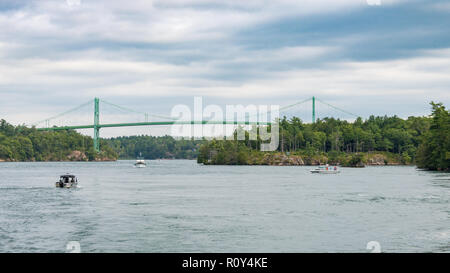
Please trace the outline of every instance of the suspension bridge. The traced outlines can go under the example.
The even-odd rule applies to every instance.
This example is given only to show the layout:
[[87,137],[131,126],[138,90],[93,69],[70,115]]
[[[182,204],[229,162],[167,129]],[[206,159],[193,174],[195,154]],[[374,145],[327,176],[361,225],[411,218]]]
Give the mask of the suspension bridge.
[[[65,130],[88,129],[94,129],[93,141],[94,145],[94,149],[98,152],[100,151],[100,129],[105,128],[143,126],[185,125],[269,125],[273,123],[270,121],[263,122],[259,121],[249,121],[251,120],[247,114],[245,120],[192,120],[184,121],[176,118],[160,115],[146,113],[114,104],[98,98],[94,98],[94,99],[64,112],[46,119],[40,121],[33,124],[37,129],[39,131],[56,131]],[[137,114],[144,117],[144,121],[136,122],[112,123],[100,123],[100,103],[110,106],[125,112]],[[75,112],[84,107],[89,106],[93,103],[94,116],[93,123],[85,125],[73,125],[51,126],[51,121]],[[312,123],[316,123],[316,104],[319,102],[350,117],[354,118],[359,116],[330,104],[313,96],[307,99],[279,108],[280,114],[282,113],[286,114],[289,110],[305,104],[311,101],[312,117]],[[150,120],[149,117],[160,119],[160,121]],[[45,123],[44,127],[38,127],[38,125]],[[269,110],[266,114],[270,114]]]

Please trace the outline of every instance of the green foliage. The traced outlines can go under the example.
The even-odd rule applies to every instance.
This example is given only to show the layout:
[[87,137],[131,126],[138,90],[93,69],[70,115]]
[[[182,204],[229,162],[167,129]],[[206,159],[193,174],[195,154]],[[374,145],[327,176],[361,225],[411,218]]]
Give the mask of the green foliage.
[[64,131],[46,132],[38,131],[34,128],[28,128],[24,126],[13,126],[2,119],[0,122],[0,160],[15,161],[52,161],[75,160],[85,160],[81,158],[79,159],[69,157],[73,151],[78,151],[87,156],[87,160],[97,160],[107,158],[114,160],[118,157],[113,150],[103,143],[101,143],[102,152],[98,154],[93,150],[93,142],[92,137],[84,136],[72,130]]
[[[442,104],[433,104],[433,117],[410,117],[403,119],[396,116],[391,117],[385,116],[381,117],[370,116],[366,121],[359,118],[353,123],[343,120],[331,118],[318,119],[315,124],[304,124],[297,116],[289,120],[285,117],[280,120],[280,134],[278,150],[274,152],[282,155],[286,153],[301,156],[305,164],[313,164],[323,161],[323,157],[330,163],[340,163],[350,166],[360,166],[370,158],[362,154],[381,156],[381,163],[378,157],[376,164],[410,164],[416,162],[422,167],[430,169],[449,169],[450,151],[450,127],[449,115]],[[215,140],[206,142],[200,147],[199,152],[198,162],[208,164],[254,164],[255,162],[264,163],[264,153],[259,153],[260,139],[250,140],[249,133],[245,132],[245,140],[237,141],[221,141]]]
[[153,136],[130,136],[128,137],[119,137],[104,140],[105,144],[107,145],[118,154],[120,159],[133,159],[137,157],[142,153],[142,156],[147,159],[160,159],[164,158],[169,159],[192,159],[197,157],[201,140],[178,139],[178,140],[170,136],[155,137]]
[[442,103],[432,103],[432,116],[430,130],[424,134],[422,138],[422,142],[417,151],[417,160],[418,167],[433,170],[450,170],[450,115],[448,110],[446,110]]
[[346,167],[364,167],[363,156],[362,154],[358,153],[354,154],[353,153],[348,161],[344,161],[342,165]]
[[243,142],[235,141],[216,140],[212,140],[204,143],[201,147],[197,161],[198,163],[218,165],[248,165],[250,160],[255,158],[255,156],[252,152],[251,148],[245,146]]
[[403,152],[402,155],[402,163],[405,164],[410,164],[411,162],[411,158],[407,152]]
[[283,118],[280,122],[280,145],[278,150],[282,152],[289,152],[297,150],[308,150],[313,149],[317,152],[329,152],[333,151],[354,152],[387,151],[386,152],[401,154],[405,152],[413,159],[417,148],[420,142],[420,137],[429,129],[430,119],[425,117],[410,117],[406,120],[395,117],[376,117],[372,116],[364,121],[360,118],[351,123],[337,119],[331,118],[318,119],[316,123],[312,124],[303,124],[297,117],[290,120]]

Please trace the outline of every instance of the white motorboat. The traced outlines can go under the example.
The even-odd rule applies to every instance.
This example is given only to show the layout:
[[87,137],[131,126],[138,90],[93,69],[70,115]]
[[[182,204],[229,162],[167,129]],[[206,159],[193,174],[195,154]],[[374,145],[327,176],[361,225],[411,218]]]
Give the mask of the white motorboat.
[[335,174],[340,173],[340,170],[336,167],[338,166],[329,166],[328,164],[324,166],[320,166],[315,169],[309,171],[312,173],[327,174]]
[[142,168],[146,167],[146,164],[144,158],[143,159],[141,152],[140,155],[137,159],[134,165],[134,166],[138,168]]
[[59,181],[55,183],[55,186],[59,188],[72,188],[77,187],[78,181],[77,183],[77,179],[74,175],[68,174],[64,174],[66,175],[61,175]]

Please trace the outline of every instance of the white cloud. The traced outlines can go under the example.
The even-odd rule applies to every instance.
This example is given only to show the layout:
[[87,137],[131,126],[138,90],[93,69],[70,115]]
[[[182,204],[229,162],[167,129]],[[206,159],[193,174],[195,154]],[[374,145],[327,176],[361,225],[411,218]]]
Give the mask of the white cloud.
[[[413,97],[417,94],[423,96],[433,95],[447,97],[450,84],[450,49],[431,51],[424,51],[422,56],[397,60],[362,62],[345,62],[329,63],[326,67],[291,69],[283,71],[272,71],[265,68],[258,70],[258,63],[270,64],[285,61],[285,58],[313,58],[318,55],[333,52],[328,49],[320,48],[284,48],[270,52],[260,51],[253,52],[250,56],[224,61],[208,61],[185,65],[175,65],[150,62],[127,61],[100,59],[82,59],[58,61],[39,59],[4,62],[0,63],[0,85],[30,85],[60,90],[72,86],[78,86],[78,95],[88,98],[95,95],[112,96],[128,96],[132,90],[134,96],[165,96],[198,95],[237,98],[248,98],[290,96],[297,94],[301,98],[302,94],[316,93],[326,95],[332,94],[345,96],[356,94],[360,96],[377,95],[402,95],[409,92]],[[253,62],[257,63],[252,68],[258,77],[245,80],[239,83],[225,79],[214,79],[209,77],[224,71],[221,65],[226,64],[237,66]]]
[[98,39],[109,39],[117,41],[170,43],[182,41],[212,40],[225,39],[233,32],[257,25],[292,16],[301,16],[333,12],[364,7],[364,0],[316,0],[294,1],[287,0],[275,1],[262,0],[258,1],[178,1],[174,0],[154,1],[130,1],[125,5],[120,1],[82,1],[80,5],[67,5],[66,1],[35,1],[34,5],[17,11],[0,14],[0,27],[4,32],[22,37],[55,37],[61,39],[73,39],[94,37]]
[[[364,111],[376,97],[391,101],[422,101],[425,106],[430,99],[449,101],[450,49],[417,52],[415,57],[378,61],[356,61],[349,58],[331,58],[345,51],[343,46],[355,44],[357,40],[366,39],[365,33],[347,33],[342,39],[318,45],[295,43],[277,47],[248,48],[233,39],[235,33],[257,26],[293,17],[306,19],[310,16],[366,8],[365,0],[255,1],[218,1],[192,0],[130,1],[124,6],[122,1],[81,1],[81,5],[69,6],[64,0],[52,1],[38,1],[21,9],[0,13],[0,115],[15,123],[43,119],[69,107],[56,101],[83,102],[96,96],[111,98],[120,103],[125,98],[139,102],[146,100],[153,103],[155,98],[175,98],[183,96],[206,96],[217,99],[250,100],[256,103],[270,99],[275,103],[286,104],[288,99],[301,100],[312,95],[331,99],[340,97],[343,104],[354,112]],[[388,103],[383,103],[380,112],[391,114]],[[382,5],[395,4],[401,1],[382,1]],[[123,49],[119,47],[121,43],[132,44]],[[385,39],[391,39],[393,33],[387,33]],[[168,113],[171,106],[170,102],[165,104]],[[140,43],[144,44],[145,50],[140,51]]]
[[450,12],[450,3],[446,1],[445,2],[441,2],[435,3],[430,4],[429,8],[434,11],[445,12]]

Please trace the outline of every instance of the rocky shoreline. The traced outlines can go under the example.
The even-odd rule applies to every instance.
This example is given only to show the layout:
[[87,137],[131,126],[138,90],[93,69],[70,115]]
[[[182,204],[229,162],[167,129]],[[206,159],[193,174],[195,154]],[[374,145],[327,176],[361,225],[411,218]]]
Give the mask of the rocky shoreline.
[[[358,160],[352,162],[352,159],[356,156],[353,154],[348,154],[346,157],[333,160],[328,158],[326,155],[306,156],[298,155],[290,155],[278,153],[275,154],[271,153],[267,153],[260,157],[250,157],[244,165],[258,165],[281,166],[315,166],[327,164],[349,167],[379,166],[411,165],[402,162],[398,159],[380,153],[372,154],[358,154]],[[205,165],[210,165],[212,162],[206,162]]]
[[[86,155],[86,154],[80,151],[75,150],[70,154],[67,157],[68,160],[66,161],[89,161],[89,159]],[[96,156],[94,160],[90,160],[93,161],[117,161],[117,158],[112,158],[99,154],[101,155]]]
[[[337,161],[334,162],[329,160],[326,156],[321,156],[310,158],[306,158],[301,156],[295,155],[264,155],[264,165],[287,166],[315,166],[327,164],[340,165],[346,165],[345,163]],[[350,167],[363,167],[364,165],[369,166],[381,166],[404,165],[409,165],[399,162],[390,160],[385,156],[381,154],[376,154],[363,160],[362,164],[358,164]]]
[[[311,157],[296,155],[290,155],[278,153],[276,154],[267,153],[261,158],[250,158],[246,165],[258,165],[281,166],[315,166],[327,164],[352,167],[379,166],[412,165],[410,164],[406,164],[382,154],[376,154],[364,155],[360,164],[356,164],[351,166],[346,162],[335,161],[331,160],[325,155],[319,155]],[[44,160],[37,160],[33,159],[25,162],[100,162],[117,161],[117,158],[113,158],[102,155],[96,156],[93,160],[89,160],[88,156],[83,151],[74,150],[62,160],[56,160],[53,158],[48,158]],[[19,162],[15,160],[0,159],[0,162]],[[209,165],[207,162],[203,164]]]

